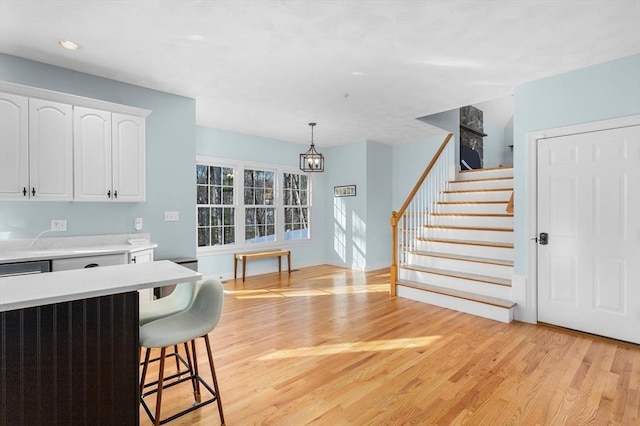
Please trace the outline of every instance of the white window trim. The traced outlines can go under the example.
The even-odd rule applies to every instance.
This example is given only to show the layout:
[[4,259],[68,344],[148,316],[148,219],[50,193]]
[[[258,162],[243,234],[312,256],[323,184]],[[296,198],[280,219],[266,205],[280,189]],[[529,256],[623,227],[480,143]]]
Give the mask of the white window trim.
[[[237,175],[234,179],[235,235],[236,243],[218,246],[197,246],[197,229],[198,217],[196,201],[196,237],[197,256],[214,255],[237,252],[254,249],[283,248],[299,247],[313,244],[315,239],[316,217],[315,213],[314,192],[312,175],[307,174],[308,182],[308,206],[311,219],[308,239],[302,240],[284,240],[284,225],[283,184],[282,173],[306,174],[294,166],[289,166],[267,163],[237,160],[201,155],[196,155],[196,165],[207,165],[233,168]],[[244,197],[244,186],[239,187],[237,176],[241,176],[244,182],[244,169],[253,169],[275,171],[275,187],[274,206],[276,210],[276,238],[283,238],[272,242],[254,243],[245,243],[245,206],[240,197]]]

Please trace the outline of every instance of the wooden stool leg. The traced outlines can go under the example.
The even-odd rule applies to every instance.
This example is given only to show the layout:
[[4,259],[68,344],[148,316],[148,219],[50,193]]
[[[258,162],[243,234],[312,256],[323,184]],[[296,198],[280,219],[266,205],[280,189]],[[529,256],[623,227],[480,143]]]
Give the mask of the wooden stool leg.
[[[150,353],[151,350],[148,348],[146,348],[144,364],[143,365],[143,369],[141,374],[140,385],[140,394],[142,397],[145,382],[148,364],[149,363]],[[140,350],[141,352],[141,347]]]
[[287,254],[288,266],[288,272],[290,275],[291,271],[291,255],[290,250]]
[[281,254],[279,257],[278,255],[278,261],[279,273],[281,273],[281,256],[282,258]]
[[[195,339],[191,341],[191,345],[193,360],[193,365],[194,371],[196,376],[199,376],[197,357],[197,355],[195,343]],[[200,382],[197,380],[195,380],[196,386],[196,391],[194,392],[194,396],[195,402],[199,403],[202,402],[201,394],[200,389]]]
[[159,426],[160,422],[161,406],[164,372],[166,348],[161,348],[160,361],[158,377],[158,386],[156,402],[155,419],[155,426]]
[[223,425],[225,425],[222,404],[218,385],[217,378],[215,371],[209,339],[207,334],[204,337],[206,345],[209,362],[211,371],[215,394],[219,412],[221,423]]

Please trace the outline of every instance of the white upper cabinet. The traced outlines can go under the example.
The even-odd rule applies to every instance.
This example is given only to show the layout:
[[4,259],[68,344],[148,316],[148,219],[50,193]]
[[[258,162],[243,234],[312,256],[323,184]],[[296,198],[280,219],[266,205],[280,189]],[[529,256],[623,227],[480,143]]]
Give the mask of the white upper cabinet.
[[0,97],[0,195],[1,199],[51,201],[69,201],[73,199],[72,132],[72,109],[71,105],[20,96],[1,92]]
[[116,201],[133,202],[145,201],[145,121],[142,117],[113,113],[112,118],[112,153],[113,187],[117,194]]
[[73,112],[74,144],[74,177],[75,201],[110,201],[113,197],[112,184],[111,113],[104,111],[80,107],[75,107]]
[[29,185],[28,154],[28,98],[10,94],[0,93],[0,198],[5,199],[27,199],[29,193],[27,189]]
[[36,200],[48,200],[69,201],[73,199],[73,166],[72,105],[40,100],[31,98],[29,102],[29,168],[30,198]]
[[145,202],[145,132],[146,118],[152,111],[124,105],[0,81],[0,199],[11,200],[43,200],[109,202]]
[[86,201],[140,202],[145,200],[145,120],[141,117],[81,107],[74,107],[74,161],[75,201]]

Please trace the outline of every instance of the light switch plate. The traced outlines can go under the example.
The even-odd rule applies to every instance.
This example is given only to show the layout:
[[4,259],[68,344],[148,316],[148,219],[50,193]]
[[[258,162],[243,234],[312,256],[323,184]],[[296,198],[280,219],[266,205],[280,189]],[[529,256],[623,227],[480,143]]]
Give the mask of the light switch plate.
[[140,217],[136,217],[134,223],[135,230],[139,231],[143,229],[143,219]]
[[179,221],[179,212],[177,211],[165,211],[164,214],[164,220],[167,221]]

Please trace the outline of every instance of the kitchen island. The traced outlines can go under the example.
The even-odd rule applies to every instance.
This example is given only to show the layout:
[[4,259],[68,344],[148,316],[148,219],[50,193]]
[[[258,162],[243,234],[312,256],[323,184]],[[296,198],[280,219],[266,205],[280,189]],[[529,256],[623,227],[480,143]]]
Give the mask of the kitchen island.
[[139,424],[138,365],[139,361],[138,336],[138,290],[201,279],[201,274],[169,261],[159,261],[150,263],[131,264],[12,277],[0,278],[0,418],[3,424],[19,425],[46,424],[120,424],[135,425]]

